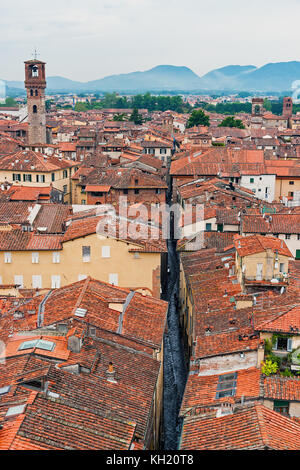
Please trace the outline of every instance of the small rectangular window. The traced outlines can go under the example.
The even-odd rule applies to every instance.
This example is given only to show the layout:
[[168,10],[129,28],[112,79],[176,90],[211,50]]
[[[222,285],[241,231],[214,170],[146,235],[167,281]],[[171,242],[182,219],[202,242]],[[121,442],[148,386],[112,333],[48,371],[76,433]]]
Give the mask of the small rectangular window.
[[60,275],[52,275],[51,278],[51,288],[60,288]]
[[211,231],[212,225],[211,223],[206,223],[206,231]]
[[56,252],[53,252],[52,255],[52,259],[53,263],[60,263],[60,253]]
[[30,174],[23,174],[23,181],[26,182],[31,182],[32,180],[32,175]]
[[230,396],[234,396],[236,392],[237,373],[230,373],[232,374],[227,374],[219,376],[218,384],[217,386],[216,399],[225,397]]
[[26,407],[26,404],[22,404],[24,405],[19,405],[13,406],[8,409],[6,413],[6,417],[14,416],[19,415],[23,413]]
[[110,246],[103,246],[102,249],[102,258],[110,258]]
[[284,337],[277,336],[276,342],[274,346],[274,349],[277,350],[287,351],[288,342],[288,338]]
[[83,262],[88,262],[90,261],[91,251],[91,247],[89,246],[82,246],[82,258]]
[[13,181],[21,181],[21,174],[17,174],[13,173]]
[[291,234],[286,234],[285,237],[285,239],[289,240],[291,238]]
[[42,287],[42,276],[40,275],[33,275],[32,278],[32,286],[35,290],[36,288],[41,289]]
[[109,275],[109,283],[113,285],[118,286],[118,274],[116,273],[112,273],[110,274]]
[[45,181],[45,175],[36,175],[36,182],[40,182],[44,183]]
[[278,400],[274,400],[274,411],[285,415],[289,414],[289,402],[287,401]]
[[3,386],[5,387],[1,387],[0,390],[0,395],[3,395],[9,392],[10,388],[10,386]]
[[289,185],[294,185],[294,181],[289,181]]
[[284,272],[285,264],[284,263],[280,263],[280,267],[279,270],[282,274]]
[[21,288],[23,288],[23,275],[15,275],[14,278],[14,284],[20,287]]
[[254,178],[250,178],[250,183],[254,183]]
[[11,263],[12,261],[12,256],[11,252],[5,252],[4,255],[4,263]]
[[32,252],[32,263],[37,264],[35,263],[39,263],[39,253],[37,252]]

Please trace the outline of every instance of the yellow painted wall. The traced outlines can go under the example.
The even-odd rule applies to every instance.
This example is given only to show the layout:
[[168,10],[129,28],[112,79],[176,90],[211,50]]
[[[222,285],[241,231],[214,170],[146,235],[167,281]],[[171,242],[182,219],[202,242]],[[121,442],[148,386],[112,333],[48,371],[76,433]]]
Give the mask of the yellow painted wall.
[[288,271],[288,263],[289,257],[281,255],[278,255],[277,267],[275,267],[275,254],[270,250],[242,257],[242,264],[241,266],[241,259],[237,254],[237,270],[238,278],[240,283],[242,282],[242,265],[245,265],[246,267],[244,273],[245,278],[250,280],[256,279],[257,267],[258,262],[263,264],[262,279],[265,280],[269,280],[278,276],[281,274],[279,270],[280,268],[280,263],[284,263],[284,272],[287,273]]
[[[55,171],[48,172],[28,171],[20,171],[16,170],[12,171],[10,170],[8,171],[0,170],[0,182],[5,182],[6,181],[15,185],[33,187],[38,187],[49,186],[52,184],[53,187],[63,192],[63,187],[67,185],[67,191],[64,202],[71,202],[70,198],[70,194],[72,190],[72,185],[71,176],[74,174],[75,170],[72,166],[72,168],[66,168],[67,172],[67,177],[64,179],[63,174],[64,169],[60,169]],[[36,182],[36,175],[43,175],[45,178],[45,182]],[[13,173],[20,174],[21,176],[21,181],[13,181]],[[23,174],[31,175],[32,181],[23,181]],[[52,181],[52,173],[56,174],[55,175],[55,179],[56,180]]]
[[[32,275],[42,275],[42,288],[51,288],[51,275],[61,275],[61,286],[78,281],[78,274],[87,275],[105,282],[109,282],[109,273],[118,273],[118,285],[124,287],[146,287],[153,291],[153,272],[160,264],[161,253],[139,253],[139,259],[134,258],[134,254],[127,251],[135,246],[122,241],[109,238],[100,239],[96,234],[92,234],[85,237],[63,243],[63,250],[59,250],[60,256],[60,263],[53,263],[52,258],[52,251],[39,251],[39,264],[32,263],[31,251],[12,251],[12,263],[4,263],[4,253],[0,251],[0,272],[3,284],[14,284],[14,275],[23,275],[24,288],[32,288]],[[83,262],[82,257],[82,246],[91,246],[91,258],[90,262]],[[110,258],[102,258],[101,246],[110,246]]]
[[[276,177],[275,192],[275,200],[279,201],[280,196],[283,196],[288,197],[289,192],[293,192],[300,191],[300,179],[294,178],[295,177],[286,178],[288,179]],[[292,185],[289,184],[290,181],[294,181],[294,184]]]

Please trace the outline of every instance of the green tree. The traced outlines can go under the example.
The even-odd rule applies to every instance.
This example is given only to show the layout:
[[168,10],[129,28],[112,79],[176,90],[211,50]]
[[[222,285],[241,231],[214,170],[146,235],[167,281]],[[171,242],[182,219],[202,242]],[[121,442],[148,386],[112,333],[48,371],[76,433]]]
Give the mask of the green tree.
[[265,97],[263,104],[263,106],[266,111],[270,111],[271,113],[272,109],[272,103],[266,98]]
[[2,107],[18,107],[18,103],[11,97],[7,97],[4,104],[1,104]]
[[245,129],[245,127],[240,119],[236,119],[232,116],[230,116],[226,118],[219,124],[218,128],[219,127],[233,127],[241,129]]
[[82,112],[88,110],[90,108],[89,103],[81,102],[77,102],[75,105],[75,111]]
[[141,115],[138,113],[138,109],[136,108],[134,108],[132,113],[129,119],[129,120],[134,122],[136,124],[142,124],[143,120]]
[[272,362],[271,360],[266,359],[266,361],[262,363],[262,367],[261,370],[264,375],[268,376],[272,374],[275,374],[278,370],[278,365],[276,362]]
[[201,125],[204,126],[209,126],[210,124],[209,116],[205,114],[203,110],[201,109],[197,110],[194,110],[191,114],[187,122],[187,128],[188,128]]
[[116,114],[114,114],[113,119],[113,121],[126,121],[127,119],[127,117],[125,113],[120,114],[118,113]]

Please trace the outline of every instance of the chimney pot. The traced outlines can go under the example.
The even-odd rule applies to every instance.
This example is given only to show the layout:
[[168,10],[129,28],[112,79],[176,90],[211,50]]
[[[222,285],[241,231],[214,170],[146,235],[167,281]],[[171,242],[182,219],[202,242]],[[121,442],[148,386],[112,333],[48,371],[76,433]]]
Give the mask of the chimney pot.
[[115,376],[116,371],[115,370],[112,362],[109,362],[108,368],[106,372],[107,380],[107,381],[111,382],[116,383]]

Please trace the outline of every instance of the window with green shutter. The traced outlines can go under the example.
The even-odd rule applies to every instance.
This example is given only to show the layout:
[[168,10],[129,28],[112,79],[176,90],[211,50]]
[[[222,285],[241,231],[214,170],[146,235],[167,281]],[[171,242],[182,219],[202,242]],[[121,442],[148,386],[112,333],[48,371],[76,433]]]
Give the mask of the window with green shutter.
[[274,411],[284,414],[289,414],[289,403],[288,401],[278,400],[274,400]]

